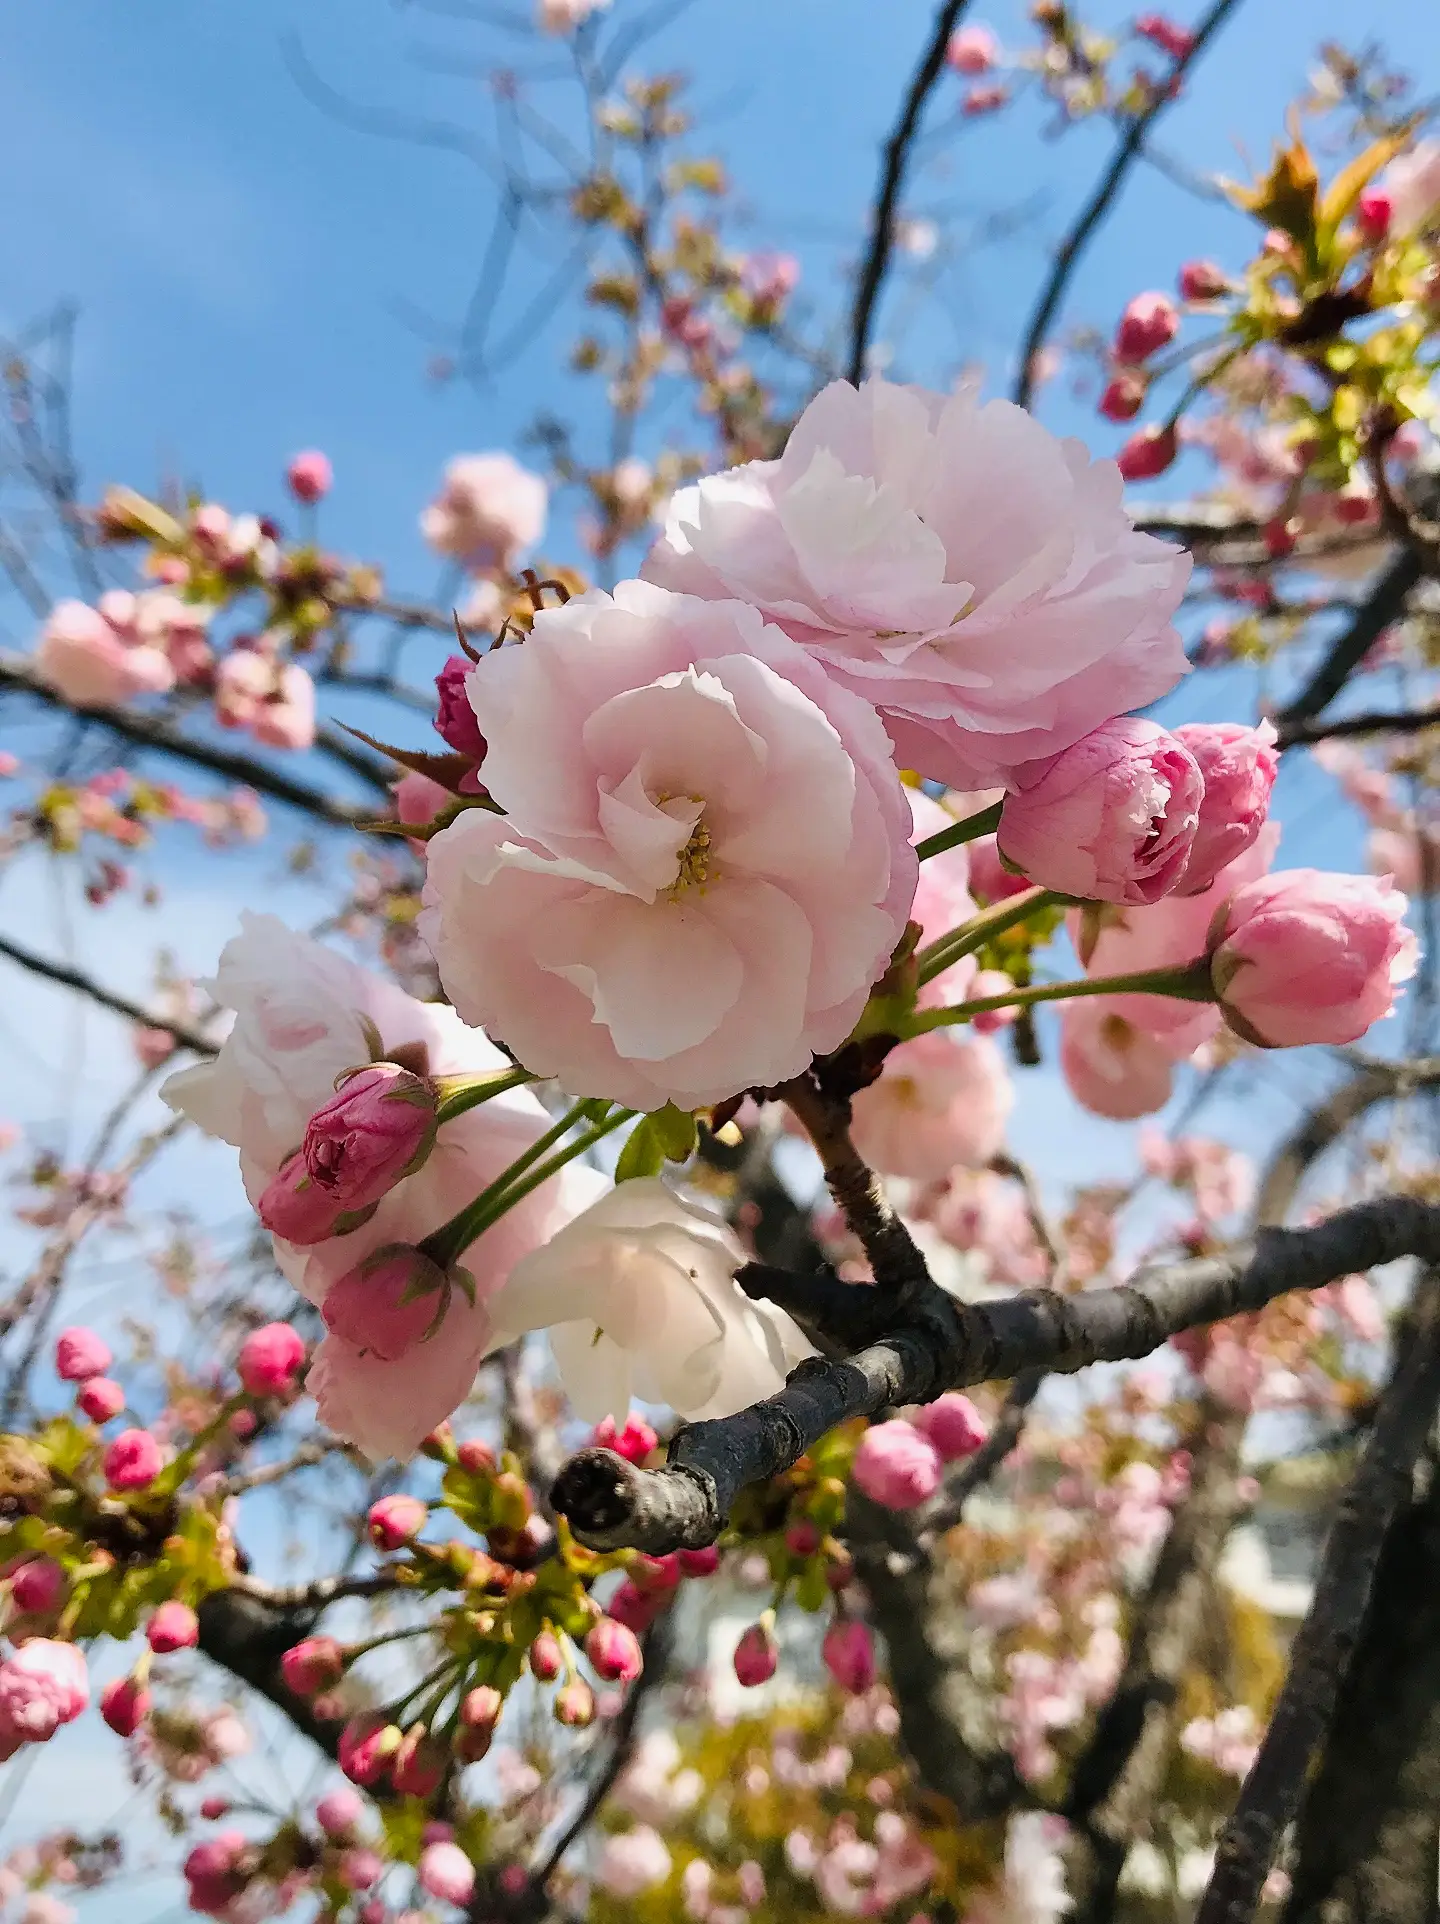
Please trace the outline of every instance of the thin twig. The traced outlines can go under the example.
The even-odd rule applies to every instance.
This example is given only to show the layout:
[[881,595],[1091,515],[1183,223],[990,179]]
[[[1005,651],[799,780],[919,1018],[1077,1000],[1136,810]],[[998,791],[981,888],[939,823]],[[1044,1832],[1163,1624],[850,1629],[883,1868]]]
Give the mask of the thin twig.
[[170,1034],[180,1046],[206,1057],[215,1055],[220,1045],[194,1026],[153,1012],[114,991],[79,969],[38,954],[4,935],[0,935],[0,956],[41,978],[81,994],[89,1000],[140,1027],[155,1029]]
[[1277,729],[1278,745],[1282,750],[1329,740],[1386,734],[1405,735],[1418,733],[1440,725],[1440,707],[1403,712],[1368,711],[1329,719],[1321,718],[1282,723]]

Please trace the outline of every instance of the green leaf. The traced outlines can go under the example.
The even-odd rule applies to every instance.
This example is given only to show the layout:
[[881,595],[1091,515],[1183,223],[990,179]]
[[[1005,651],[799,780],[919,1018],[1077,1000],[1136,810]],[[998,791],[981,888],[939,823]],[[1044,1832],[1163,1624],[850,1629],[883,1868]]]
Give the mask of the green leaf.
[[680,1110],[672,1103],[667,1103],[664,1108],[653,1113],[649,1118],[666,1159],[672,1162],[683,1163],[694,1153],[697,1139],[696,1121],[692,1114]]
[[616,1165],[615,1180],[617,1184],[632,1180],[658,1175],[666,1159],[664,1150],[653,1116],[647,1115],[639,1119],[622,1148]]

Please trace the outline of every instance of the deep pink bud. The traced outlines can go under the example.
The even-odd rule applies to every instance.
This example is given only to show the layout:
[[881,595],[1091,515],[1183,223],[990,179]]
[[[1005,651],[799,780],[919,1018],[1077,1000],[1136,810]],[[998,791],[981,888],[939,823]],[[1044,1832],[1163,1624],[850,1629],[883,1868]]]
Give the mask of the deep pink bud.
[[59,1563],[50,1557],[41,1556],[29,1559],[18,1567],[10,1578],[12,1599],[17,1610],[25,1614],[43,1614],[55,1609],[68,1588],[65,1570]]
[[231,1807],[229,1801],[224,1796],[212,1795],[203,1799],[200,1806],[200,1816],[207,1821],[214,1821],[228,1814]]
[[977,23],[961,27],[952,34],[946,47],[945,60],[955,72],[972,77],[988,72],[998,63],[1002,49],[994,33],[988,26]]
[[1393,215],[1393,203],[1390,195],[1382,188],[1371,186],[1362,191],[1356,204],[1356,218],[1364,238],[1373,245],[1383,242],[1388,235]]
[[1001,854],[1033,881],[1072,897],[1133,906],[1150,905],[1177,887],[1189,860],[1205,784],[1195,760],[1177,738],[1156,724],[1139,718],[1119,717],[1100,726],[1062,753],[1025,766],[1015,775],[1016,791],[1006,797],[997,839]]
[[352,1847],[342,1853],[338,1864],[339,1880],[351,1892],[369,1890],[384,1874],[385,1864],[377,1852],[365,1847]]
[[1353,1043],[1394,1006],[1396,986],[1414,973],[1418,944],[1403,920],[1405,900],[1389,879],[1300,869],[1261,878],[1236,891],[1212,935],[1211,979],[1228,1025],[1246,1039],[1265,1047]]
[[461,1848],[453,1842],[436,1842],[425,1847],[420,1856],[417,1867],[417,1882],[427,1894],[441,1901],[458,1906],[467,1905],[474,1891],[475,1881],[474,1866]]
[[553,1713],[556,1720],[567,1727],[586,1728],[593,1722],[595,1714],[595,1698],[593,1690],[583,1679],[577,1678],[557,1691],[553,1704]]
[[151,1705],[151,1693],[132,1675],[110,1681],[101,1692],[100,1707],[103,1720],[117,1734],[125,1738],[132,1736],[147,1716]]
[[146,1627],[146,1637],[151,1649],[158,1654],[167,1654],[180,1649],[195,1647],[199,1638],[199,1622],[195,1611],[187,1605],[174,1599],[161,1604],[152,1615]]
[[456,1459],[460,1468],[473,1475],[492,1473],[496,1467],[496,1460],[493,1451],[483,1442],[472,1439],[459,1443],[456,1452]]
[[856,1695],[869,1690],[875,1682],[877,1670],[873,1639],[867,1624],[854,1620],[836,1620],[827,1631],[822,1644],[822,1660],[832,1676],[843,1690]]
[[1183,299],[1192,302],[1204,302],[1218,299],[1230,291],[1232,283],[1217,263],[1203,259],[1186,261],[1180,269],[1178,285]]
[[353,1782],[369,1788],[380,1781],[403,1740],[403,1734],[399,1727],[387,1721],[382,1713],[368,1712],[353,1717],[341,1733],[338,1746],[338,1761],[343,1772]]
[[437,1094],[431,1082],[396,1064],[379,1061],[345,1076],[334,1096],[310,1116],[301,1150],[310,1180],[347,1214],[374,1208],[397,1183],[420,1167],[432,1149],[436,1131]]
[[785,1545],[792,1555],[801,1558],[812,1556],[820,1547],[822,1540],[821,1532],[810,1520],[802,1520],[791,1525],[785,1532]]
[[703,1578],[714,1574],[720,1568],[721,1556],[719,1550],[712,1545],[697,1550],[682,1550],[676,1553],[680,1569],[687,1578]]
[[1144,403],[1147,391],[1147,384],[1142,376],[1123,369],[1114,375],[1104,390],[1098,405],[1098,411],[1106,418],[1117,422],[1130,420],[1139,412]]
[[452,655],[436,677],[438,710],[435,722],[436,731],[450,747],[478,763],[484,759],[487,746],[468,696],[466,682],[475,665],[463,655]]
[[1113,349],[1114,358],[1121,364],[1142,362],[1174,339],[1180,328],[1180,315],[1173,301],[1163,292],[1147,292],[1135,296],[1124,309],[1116,333]]
[[309,504],[317,502],[329,492],[333,481],[332,463],[322,451],[308,450],[295,455],[288,465],[286,477],[291,491],[299,501]]
[[328,1792],[316,1805],[315,1815],[320,1828],[331,1838],[342,1838],[352,1834],[361,1820],[364,1810],[363,1800],[347,1785]]
[[346,1207],[313,1180],[302,1152],[297,1151],[288,1157],[263,1191],[256,1205],[259,1220],[270,1232],[297,1246],[305,1247],[324,1241],[333,1235]]
[[260,1327],[245,1338],[239,1354],[237,1368],[242,1385],[249,1394],[257,1396],[274,1395],[289,1389],[305,1357],[305,1346],[298,1334],[289,1323],[277,1322]]
[[957,1392],[947,1392],[919,1410],[911,1420],[929,1439],[945,1462],[960,1460],[974,1454],[987,1441],[988,1429],[976,1406],[967,1396]]
[[667,1593],[662,1591],[643,1591],[628,1579],[617,1588],[606,1606],[608,1614],[617,1622],[638,1633],[648,1628],[665,1604]]
[[95,1376],[83,1382],[77,1394],[77,1403],[84,1414],[97,1424],[103,1424],[121,1412],[125,1405],[125,1395],[119,1384],[104,1376]]
[[414,1539],[424,1527],[428,1517],[428,1507],[422,1500],[406,1494],[393,1494],[376,1500],[367,1514],[367,1529],[373,1543],[382,1550],[393,1551]]
[[345,1674],[346,1654],[343,1646],[332,1636],[317,1636],[304,1639],[285,1651],[280,1658],[281,1673],[286,1686],[297,1695],[311,1697],[333,1688]]
[[103,1460],[104,1475],[110,1487],[118,1491],[129,1491],[147,1487],[160,1474],[164,1461],[160,1444],[149,1431],[139,1428],[129,1428],[119,1433],[106,1448]]
[[1123,478],[1132,481],[1151,479],[1167,471],[1176,458],[1178,451],[1178,436],[1173,428],[1152,423],[1142,429],[1127,441],[1117,457],[1117,465]]
[[609,1617],[603,1617],[591,1629],[585,1639],[586,1654],[597,1675],[607,1682],[630,1682],[640,1675],[643,1668],[643,1655],[637,1638],[631,1629]]
[[404,1736],[394,1758],[391,1775],[392,1784],[400,1794],[425,1798],[431,1797],[445,1776],[446,1753],[423,1725],[415,1724]]
[[489,1685],[479,1685],[467,1692],[460,1705],[460,1721],[467,1729],[493,1731],[499,1723],[504,1707],[504,1699],[499,1689]]
[[1221,871],[1253,845],[1265,823],[1278,767],[1275,729],[1264,720],[1256,728],[1230,723],[1181,725],[1175,734],[1198,764],[1204,783],[1198,825],[1180,891],[1191,895],[1207,889]]
[[1195,45],[1195,35],[1158,12],[1147,12],[1136,16],[1135,31],[1177,60],[1187,58]]
[[245,1888],[246,1880],[240,1867],[248,1843],[241,1831],[229,1830],[196,1845],[188,1855],[182,1868],[187,1885],[190,1907],[203,1915],[221,1917]]
[[628,1577],[641,1590],[669,1592],[679,1586],[682,1575],[678,1554],[673,1552],[657,1558],[643,1553],[633,1557],[628,1567]]
[[911,1424],[899,1418],[869,1427],[862,1439],[852,1464],[852,1477],[857,1486],[874,1501],[887,1508],[901,1510],[915,1507],[933,1495],[941,1479],[941,1458],[934,1444]]
[[590,1439],[591,1446],[608,1448],[632,1463],[640,1464],[654,1451],[658,1443],[657,1432],[642,1418],[631,1414],[622,1429],[617,1430],[613,1418],[607,1416],[595,1427]]
[[55,1368],[61,1380],[77,1382],[105,1374],[113,1361],[110,1349],[94,1331],[81,1325],[63,1329],[55,1340]]
[[733,1665],[737,1679],[743,1686],[754,1687],[767,1682],[775,1673],[778,1663],[778,1647],[772,1634],[762,1623],[749,1626],[742,1634],[734,1652]]
[[449,1283],[441,1269],[418,1249],[407,1245],[385,1245],[340,1278],[327,1293],[321,1307],[322,1318],[330,1332],[385,1361],[397,1361],[419,1345],[442,1315]]
[[556,1637],[549,1632],[541,1632],[535,1637],[530,1646],[528,1659],[531,1672],[539,1681],[551,1682],[560,1675],[564,1665],[563,1653]]

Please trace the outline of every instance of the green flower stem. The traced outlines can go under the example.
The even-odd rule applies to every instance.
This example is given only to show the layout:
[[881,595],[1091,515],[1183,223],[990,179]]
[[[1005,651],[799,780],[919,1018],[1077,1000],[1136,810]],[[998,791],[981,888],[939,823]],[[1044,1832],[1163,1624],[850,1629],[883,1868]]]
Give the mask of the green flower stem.
[[1202,957],[1192,963],[1108,977],[1088,978],[1016,989],[1002,995],[987,997],[940,1009],[917,1011],[906,1027],[909,1036],[969,1020],[975,1015],[1054,1000],[1120,993],[1152,993],[1202,1003],[1215,1002],[1208,958]]
[[453,1217],[423,1241],[421,1248],[440,1268],[448,1270],[470,1244],[512,1206],[557,1171],[635,1114],[623,1108],[601,1121],[543,1163],[539,1160],[570,1130],[594,1112],[594,1103],[586,1100],[574,1106],[494,1181]]
[[384,1707],[384,1713],[389,1721],[399,1724],[409,1707],[422,1698],[432,1696],[437,1685],[443,1685],[437,1704],[453,1685],[453,1679],[463,1666],[461,1661],[452,1656],[425,1675],[406,1695]]
[[439,1080],[444,1093],[436,1112],[436,1124],[441,1125],[493,1098],[537,1080],[531,1072],[519,1067],[475,1078],[446,1077]]
[[1040,887],[1034,887],[987,908],[958,930],[952,931],[919,951],[917,957],[918,983],[922,986],[1011,927],[1023,921],[1038,910],[1062,904],[1069,899]]
[[922,862],[957,846],[985,837],[998,829],[1003,804],[998,802],[971,816],[958,821],[950,828],[940,831],[916,845],[916,854]]

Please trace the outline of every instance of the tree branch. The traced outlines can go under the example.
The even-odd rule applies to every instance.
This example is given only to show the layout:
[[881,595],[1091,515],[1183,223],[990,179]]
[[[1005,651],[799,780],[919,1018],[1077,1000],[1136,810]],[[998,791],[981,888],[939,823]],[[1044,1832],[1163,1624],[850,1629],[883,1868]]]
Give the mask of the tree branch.
[[[1358,1204],[1309,1229],[1265,1229],[1231,1253],[1143,1271],[1127,1284],[1066,1298],[1038,1290],[983,1304],[960,1305],[931,1284],[907,1306],[888,1335],[843,1360],[812,1358],[798,1366],[778,1394],[734,1416],[687,1426],[678,1433],[665,1469],[645,1472],[602,1448],[582,1451],[561,1469],[552,1498],[581,1541],[598,1550],[628,1546],[656,1552],[713,1543],[736,1494],[749,1484],[783,1471],[837,1423],[896,1404],[927,1403],[944,1390],[1009,1378],[1036,1367],[1071,1372],[1094,1362],[1144,1356],[1184,1329],[1253,1311],[1294,1288],[1311,1288],[1407,1255],[1440,1264],[1440,1208],[1404,1196]],[[864,1285],[834,1284],[835,1295],[862,1294]]]
[[178,1045],[204,1057],[216,1055],[219,1045],[194,1026],[156,1014],[111,990],[81,970],[43,956],[0,934],[0,956],[41,978],[85,996],[89,1000],[139,1026],[160,1030],[171,1035]]
[[1282,723],[1277,729],[1279,748],[1283,750],[1329,740],[1388,734],[1399,735],[1415,734],[1440,725],[1440,707],[1395,713],[1369,711],[1327,720],[1323,718]]
[[1238,5],[1240,0],[1216,0],[1196,30],[1189,50],[1173,64],[1167,87],[1157,90],[1150,104],[1131,121],[1097,187],[1057,251],[1052,270],[1033,311],[1022,348],[1013,397],[1020,406],[1029,407],[1033,398],[1036,362],[1078,262],[1120,190],[1132,165],[1141,157],[1149,130],[1171,102],[1179,84]]
[[1410,547],[1401,547],[1348,627],[1333,640],[1323,660],[1302,688],[1274,717],[1278,729],[1285,730],[1316,717],[1340,691],[1383,631],[1403,615],[1409,595],[1422,578],[1423,568],[1419,556]]

